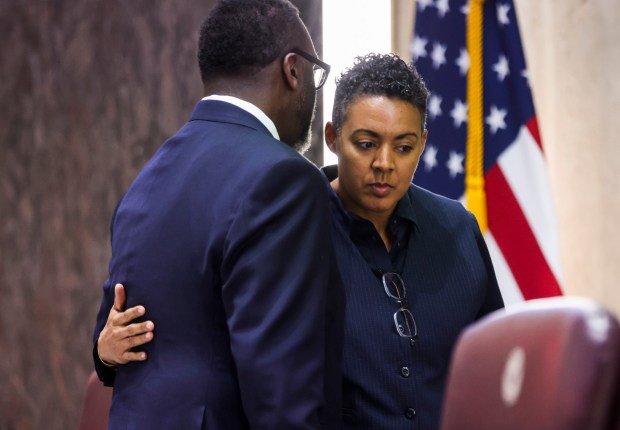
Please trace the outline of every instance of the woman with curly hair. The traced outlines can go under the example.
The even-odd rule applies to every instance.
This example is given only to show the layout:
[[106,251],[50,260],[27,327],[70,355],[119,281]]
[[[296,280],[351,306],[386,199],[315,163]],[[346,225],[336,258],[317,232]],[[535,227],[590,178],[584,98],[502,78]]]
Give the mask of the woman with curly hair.
[[426,109],[429,92],[414,67],[393,54],[370,54],[357,58],[354,66],[343,73],[337,83],[332,119],[324,128],[327,146],[338,156],[338,165],[322,169],[332,186],[332,217],[336,258],[346,290],[345,332],[343,354],[343,416],[345,429],[438,429],[449,360],[456,338],[465,326],[493,310],[504,306],[488,251],[475,218],[460,203],[434,194],[411,183],[427,140]]

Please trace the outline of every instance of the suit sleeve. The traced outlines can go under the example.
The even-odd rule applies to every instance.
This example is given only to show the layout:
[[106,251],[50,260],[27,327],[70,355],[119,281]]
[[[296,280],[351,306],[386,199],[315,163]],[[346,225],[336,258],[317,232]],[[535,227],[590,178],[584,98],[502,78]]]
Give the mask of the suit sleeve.
[[[319,411],[323,405],[325,374],[337,375],[328,368],[332,351],[326,350],[328,310],[339,298],[341,286],[328,281],[334,272],[327,184],[315,167],[303,159],[289,159],[279,163],[255,181],[241,202],[229,230],[224,253],[222,274],[223,284],[222,296],[227,316],[232,350],[237,369],[243,405],[253,429],[310,429],[319,427]],[[340,369],[338,359],[331,362]],[[337,386],[341,381],[326,381]],[[332,357],[339,356],[337,350]]]
[[480,230],[479,226],[475,217],[472,213],[468,213],[472,221],[474,232],[479,250],[485,266],[487,274],[487,285],[485,299],[476,319],[483,317],[489,313],[504,307],[504,303],[501,294],[488,248]]
[[[97,315],[93,338],[93,349],[92,354],[96,373],[105,386],[113,386],[116,373],[116,371],[106,366],[100,361],[97,350],[97,344],[100,333],[106,323],[110,311],[114,302],[114,287],[110,279],[107,279],[103,286],[103,292],[101,305]],[[116,216],[117,206],[112,217],[112,220],[110,228],[110,234],[112,238],[114,220]]]

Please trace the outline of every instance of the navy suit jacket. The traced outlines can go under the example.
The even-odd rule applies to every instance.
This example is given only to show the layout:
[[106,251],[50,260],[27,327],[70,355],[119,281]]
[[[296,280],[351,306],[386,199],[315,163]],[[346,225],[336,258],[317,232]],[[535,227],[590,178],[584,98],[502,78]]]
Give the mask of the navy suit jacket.
[[450,357],[457,337],[468,324],[504,305],[489,254],[475,218],[460,203],[434,194],[412,184],[404,197],[413,208],[414,223],[408,240],[405,265],[402,274],[408,303],[417,325],[418,339],[413,348],[408,339],[399,336],[396,331],[393,316],[399,305],[385,293],[381,280],[371,269],[350,238],[350,218],[334,192],[332,198],[334,241],[338,263],[345,284],[346,298],[345,340],[343,354],[343,399],[344,429],[361,430],[438,429]]
[[145,305],[148,319],[155,321],[155,339],[145,346],[148,361],[119,366],[116,376],[94,360],[101,379],[115,387],[110,415],[110,429],[293,429],[338,428],[340,423],[341,387],[341,356],[344,293],[333,255],[327,187],[318,169],[287,145],[274,139],[258,119],[240,108],[221,101],[199,101],[188,123],[164,143],[142,170],[116,208],[111,225],[112,258],[95,331],[95,345],[113,302],[113,284],[124,283],[127,294],[127,306]]

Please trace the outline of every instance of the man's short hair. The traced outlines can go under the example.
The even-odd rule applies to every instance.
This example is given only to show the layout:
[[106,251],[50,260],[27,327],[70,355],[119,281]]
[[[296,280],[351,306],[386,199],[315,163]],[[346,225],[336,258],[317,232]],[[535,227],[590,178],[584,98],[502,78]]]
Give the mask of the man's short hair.
[[253,73],[277,59],[288,48],[295,33],[299,29],[300,21],[298,9],[287,0],[220,0],[208,15],[201,27],[198,51],[198,59],[202,80],[205,84],[211,76],[234,75],[234,74],[245,75]]
[[413,64],[407,65],[401,58],[394,54],[370,54],[356,58],[352,67],[344,71],[336,81],[336,89],[332,114],[332,122],[339,135],[345,118],[348,107],[357,97],[371,95],[394,97],[410,103],[419,109],[422,120],[422,127],[426,130],[426,114],[429,92],[423,80]]

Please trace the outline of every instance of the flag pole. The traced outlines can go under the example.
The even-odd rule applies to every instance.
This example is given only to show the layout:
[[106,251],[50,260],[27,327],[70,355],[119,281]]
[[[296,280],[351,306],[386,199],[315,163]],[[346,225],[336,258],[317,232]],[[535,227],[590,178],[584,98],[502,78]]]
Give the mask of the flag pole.
[[484,0],[471,0],[469,13],[467,19],[466,41],[470,59],[470,67],[467,78],[468,124],[466,150],[465,194],[467,207],[476,217],[481,230],[484,234],[488,228],[486,198],[484,174],[484,148],[483,97],[483,10]]

